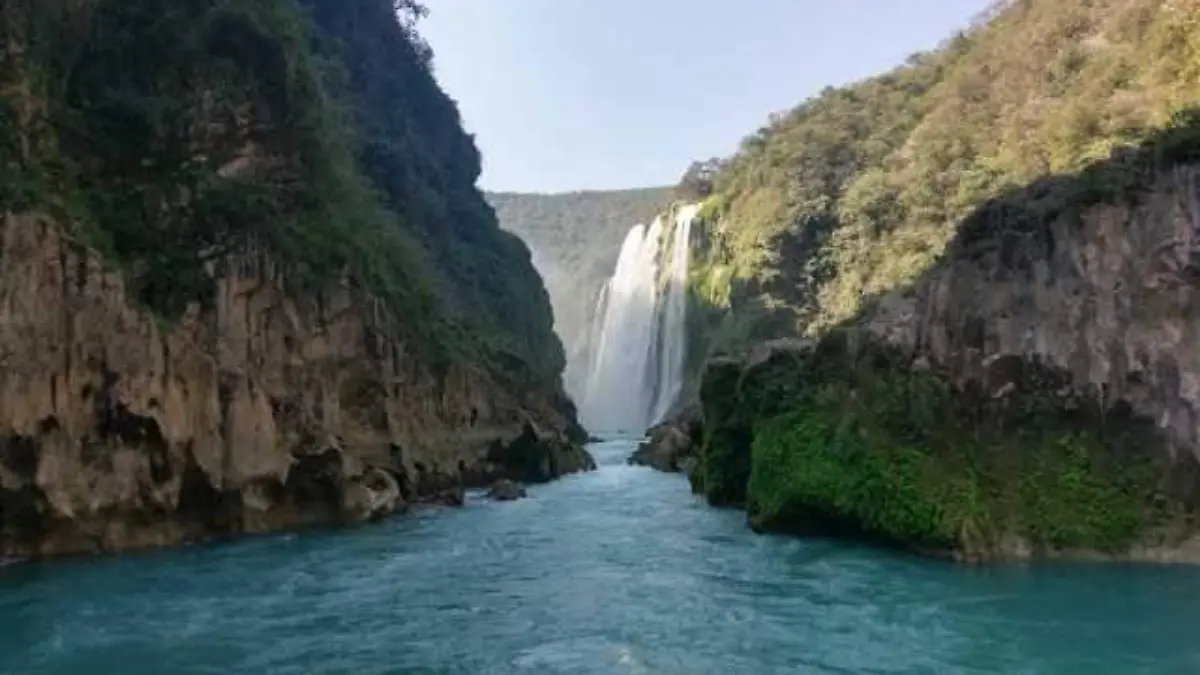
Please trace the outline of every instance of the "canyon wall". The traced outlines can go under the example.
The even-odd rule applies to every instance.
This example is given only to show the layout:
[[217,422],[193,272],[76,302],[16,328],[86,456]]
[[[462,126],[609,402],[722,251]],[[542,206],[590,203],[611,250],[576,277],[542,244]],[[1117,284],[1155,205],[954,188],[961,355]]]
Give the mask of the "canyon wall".
[[0,555],[41,556],[156,546],[215,536],[376,518],[423,499],[461,501],[460,489],[502,477],[537,482],[591,466],[581,449],[571,407],[559,391],[506,381],[474,364],[459,360],[437,363],[410,341],[395,338],[387,308],[344,285],[306,303],[282,293],[268,258],[247,255],[225,261],[214,272],[219,282],[212,307],[194,307],[174,326],[129,303],[120,275],[105,269],[98,257],[67,242],[59,225],[44,217],[7,215],[0,236]]
[[553,333],[549,298],[522,242],[500,229],[477,184],[481,158],[452,101],[436,84],[428,48],[415,29],[424,8],[408,0],[201,1],[13,0],[0,8],[0,556],[39,557],[158,546],[243,533],[373,520],[420,501],[461,502],[463,489],[501,478],[536,482],[591,467],[573,405],[562,390],[563,349]]

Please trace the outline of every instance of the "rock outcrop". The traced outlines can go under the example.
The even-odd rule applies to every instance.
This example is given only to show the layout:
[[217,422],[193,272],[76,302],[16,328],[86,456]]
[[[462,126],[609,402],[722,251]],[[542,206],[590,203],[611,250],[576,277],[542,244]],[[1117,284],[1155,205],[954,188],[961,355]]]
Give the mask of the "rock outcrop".
[[342,516],[352,522],[376,521],[394,513],[403,503],[397,480],[392,474],[377,467],[369,467],[360,475],[346,482],[342,494]]
[[211,270],[219,288],[210,305],[193,304],[182,319],[170,326],[129,302],[121,275],[105,268],[97,256],[69,242],[59,224],[44,216],[5,214],[0,222],[0,556],[54,556],[159,546],[211,537],[324,524],[374,520],[420,500],[460,502],[462,486],[485,486],[499,477],[534,482],[595,466],[573,439],[579,434],[569,402],[556,388],[506,380],[501,372],[455,357],[439,360],[402,335],[403,317],[389,317],[383,306],[348,286],[332,288],[305,302],[287,294],[267,257],[247,254],[231,257]]
[[523,498],[527,496],[526,490],[518,483],[514,481],[506,479],[499,479],[491,488],[488,493],[488,497],[497,501],[512,501]]
[[647,440],[639,444],[638,449],[627,459],[630,465],[646,466],[663,472],[690,474],[695,465],[696,455],[701,438],[701,413],[698,406],[690,406],[675,417],[657,425],[649,430]]
[[911,292],[884,297],[865,324],[869,333],[935,364],[945,364],[960,381],[986,382],[990,396],[1006,396],[1006,364],[1030,357],[1065,374],[1074,389],[1096,393],[1107,407],[1125,405],[1155,421],[1168,435],[1172,456],[1200,453],[1200,165],[1180,165],[1162,172],[1144,190],[1115,202],[1065,209],[1049,218],[1027,221],[1011,207],[1037,197],[1034,188],[982,210],[966,223],[941,264]]

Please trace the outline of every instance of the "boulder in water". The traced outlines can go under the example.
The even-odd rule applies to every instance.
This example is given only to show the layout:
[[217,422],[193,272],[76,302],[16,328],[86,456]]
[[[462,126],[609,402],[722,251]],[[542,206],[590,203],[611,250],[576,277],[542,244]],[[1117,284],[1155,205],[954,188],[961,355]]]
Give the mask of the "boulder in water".
[[651,429],[648,440],[640,444],[637,450],[628,459],[628,464],[646,466],[665,472],[689,474],[695,465],[696,447],[698,443],[700,425],[698,409],[690,408],[681,413],[677,418],[663,423]]
[[374,522],[394,513],[404,504],[397,480],[388,472],[375,467],[368,467],[361,475],[348,481],[342,495],[342,513],[344,518],[351,522]]
[[505,479],[501,479],[494,484],[488,494],[489,498],[499,501],[511,501],[522,498],[527,496],[526,490],[520,484],[510,480]]
[[455,486],[451,487],[447,487],[432,493],[422,499],[422,503],[426,505],[436,506],[457,507],[463,506],[465,502],[465,490],[460,486]]

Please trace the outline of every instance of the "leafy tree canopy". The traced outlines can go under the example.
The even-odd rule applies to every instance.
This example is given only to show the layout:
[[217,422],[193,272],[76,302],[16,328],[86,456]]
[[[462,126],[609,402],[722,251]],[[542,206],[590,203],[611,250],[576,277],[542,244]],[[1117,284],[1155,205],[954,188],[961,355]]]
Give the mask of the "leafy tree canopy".
[[[1167,128],[1186,124],[1186,110],[1200,104],[1200,3],[1181,0],[1011,0],[996,4],[975,23],[932,52],[914,55],[902,66],[886,74],[841,88],[829,88],[753,133],[713,179],[713,192],[706,205],[711,241],[709,258],[697,273],[696,286],[710,295],[714,282],[729,286],[737,321],[723,323],[723,341],[819,331],[856,313],[866,297],[906,285],[934,263],[967,215],[991,198],[1049,175],[1073,173],[1121,148],[1136,145]],[[1065,193],[1048,197],[1065,202],[1075,198]]]

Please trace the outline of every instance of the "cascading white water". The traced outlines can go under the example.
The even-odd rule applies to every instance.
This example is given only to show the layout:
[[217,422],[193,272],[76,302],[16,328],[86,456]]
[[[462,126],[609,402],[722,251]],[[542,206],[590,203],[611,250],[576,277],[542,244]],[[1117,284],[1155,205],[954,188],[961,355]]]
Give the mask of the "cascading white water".
[[657,293],[655,278],[662,228],[662,220],[655,220],[650,229],[640,224],[632,229],[624,241],[615,271],[606,288],[603,319],[581,412],[586,424],[593,429],[608,431],[624,431],[644,424],[652,395],[646,384],[646,375],[651,358],[655,325]]
[[[591,336],[586,389],[580,401],[581,418],[587,427],[598,432],[622,431],[640,433],[667,413],[679,392],[682,383],[685,351],[686,292],[691,224],[698,210],[695,205],[678,209],[672,224],[670,258],[664,278],[659,273],[664,224],[660,217],[648,228],[639,224],[630,231],[623,244],[615,271],[602,293],[596,308],[597,334]],[[665,280],[665,292],[660,293],[660,284]]]
[[666,416],[679,394],[684,374],[686,343],[686,309],[687,305],[686,288],[689,264],[691,225],[699,210],[699,205],[690,205],[679,209],[676,215],[666,293],[659,339],[661,350],[659,361],[660,370],[657,385],[656,403],[653,409],[651,422],[656,423]]

